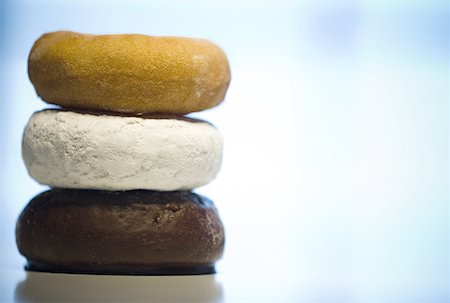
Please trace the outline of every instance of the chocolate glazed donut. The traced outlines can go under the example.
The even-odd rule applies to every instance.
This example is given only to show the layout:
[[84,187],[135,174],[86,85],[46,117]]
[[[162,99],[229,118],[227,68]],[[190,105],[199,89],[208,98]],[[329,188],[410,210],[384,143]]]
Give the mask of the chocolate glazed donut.
[[26,268],[30,270],[54,272],[106,274],[197,274],[214,273],[214,263],[221,258],[224,247],[224,231],[222,223],[212,202],[207,198],[191,192],[162,192],[140,190],[123,192],[67,189],[53,189],[37,195],[23,210],[18,220],[16,228],[16,240],[20,253],[26,257],[28,261]]

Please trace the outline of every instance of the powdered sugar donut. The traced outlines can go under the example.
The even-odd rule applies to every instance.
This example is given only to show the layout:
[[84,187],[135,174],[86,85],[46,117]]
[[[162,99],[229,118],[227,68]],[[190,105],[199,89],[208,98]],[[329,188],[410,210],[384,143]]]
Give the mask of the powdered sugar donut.
[[46,110],[32,114],[24,132],[22,146],[22,156],[30,176],[40,183],[54,187],[111,190],[122,190],[143,189],[164,191],[185,190],[192,189],[206,184],[213,180],[220,169],[223,143],[221,135],[216,128],[208,123],[199,120],[118,116],[82,113],[60,110]]

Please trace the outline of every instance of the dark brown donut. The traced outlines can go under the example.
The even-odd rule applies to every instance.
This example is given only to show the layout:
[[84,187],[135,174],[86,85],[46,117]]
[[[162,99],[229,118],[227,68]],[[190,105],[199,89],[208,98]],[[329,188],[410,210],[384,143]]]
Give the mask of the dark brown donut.
[[211,201],[207,198],[191,192],[160,192],[139,190],[122,192],[66,189],[53,189],[37,195],[25,208],[18,219],[16,230],[16,239],[19,250],[28,260],[27,269],[31,270],[55,272],[107,274],[201,274],[214,272],[214,264],[222,255],[224,247],[224,230],[216,209]]

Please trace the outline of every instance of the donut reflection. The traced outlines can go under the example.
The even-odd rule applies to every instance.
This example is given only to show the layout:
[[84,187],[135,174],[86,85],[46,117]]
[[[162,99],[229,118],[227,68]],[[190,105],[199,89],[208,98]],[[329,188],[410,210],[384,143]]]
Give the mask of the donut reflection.
[[214,275],[188,276],[109,276],[87,275],[54,274],[48,273],[28,272],[25,280],[18,284],[15,290],[15,302],[77,302],[81,301],[92,302],[211,302],[223,302],[223,297],[222,285],[216,280]]

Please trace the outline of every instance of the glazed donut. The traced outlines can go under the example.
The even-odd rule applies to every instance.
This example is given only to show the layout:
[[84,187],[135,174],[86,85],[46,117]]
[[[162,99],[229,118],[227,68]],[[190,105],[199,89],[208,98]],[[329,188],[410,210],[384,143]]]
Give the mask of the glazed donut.
[[172,37],[156,37],[129,34],[119,35],[90,35],[64,31],[44,34],[36,41],[29,55],[28,66],[28,73],[38,95],[46,102],[70,108],[136,113],[164,113],[185,114],[210,108],[217,105],[223,100],[230,81],[230,70],[226,56],[220,48],[208,41],[199,39]]
[[128,191],[124,192],[64,189],[54,189],[37,195],[23,210],[16,225],[16,239],[19,250],[28,260],[28,269],[42,271],[78,273],[168,274],[194,274],[214,272],[214,263],[222,256],[224,245],[224,232],[222,223],[213,204],[208,198],[189,192]]
[[200,120],[139,117],[83,113],[61,110],[45,110],[33,114],[25,128],[22,144],[22,156],[30,176],[40,183],[59,188],[75,188],[109,190],[124,190],[143,189],[164,191],[189,190],[206,184],[214,179],[220,168],[222,156],[222,137],[217,129],[209,123]]

